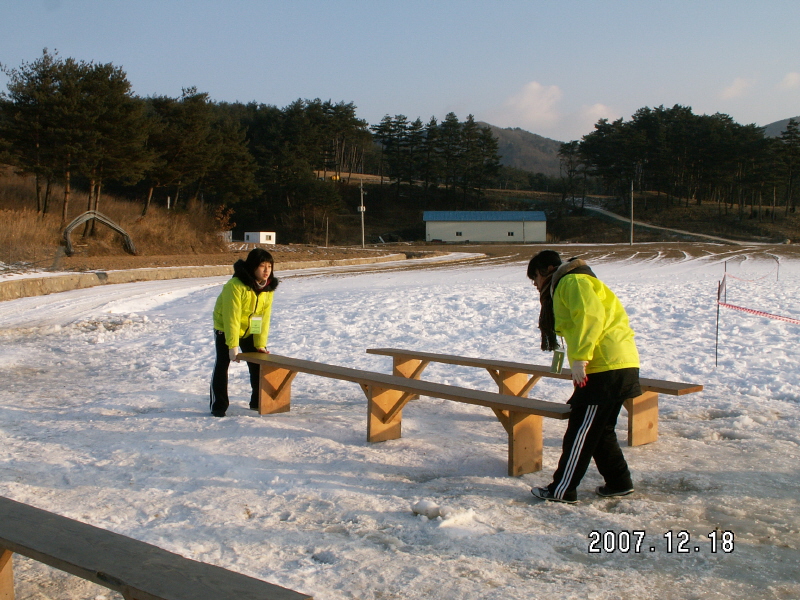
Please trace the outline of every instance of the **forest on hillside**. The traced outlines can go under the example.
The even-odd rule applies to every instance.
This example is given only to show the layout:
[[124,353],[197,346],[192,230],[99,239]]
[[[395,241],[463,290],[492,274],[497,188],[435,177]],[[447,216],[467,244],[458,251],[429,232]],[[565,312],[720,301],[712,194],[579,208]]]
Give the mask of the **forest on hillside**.
[[[253,102],[248,104],[215,102],[194,88],[184,89],[181,97],[136,97],[123,70],[113,65],[65,59],[45,50],[39,59],[16,68],[2,68],[9,80],[8,90],[0,99],[0,161],[36,178],[36,210],[44,214],[58,209],[65,224],[74,210],[76,189],[89,210],[101,210],[104,191],[139,201],[143,218],[154,201],[178,211],[193,207],[217,210],[223,221],[238,220],[249,229],[277,230],[281,239],[291,242],[313,241],[342,210],[343,173],[372,173],[384,175],[398,190],[403,183],[422,181],[423,190],[454,203],[467,203],[491,183],[499,168],[496,140],[470,116],[462,122],[452,112],[440,123],[433,118],[424,125],[419,118],[411,122],[403,115],[388,117],[372,127],[357,117],[353,103],[300,99],[283,108]],[[57,199],[51,194],[57,182],[64,191]]]
[[354,103],[300,99],[283,108],[261,103],[220,103],[194,88],[184,89],[180,97],[137,97],[121,67],[61,57],[45,49],[40,57],[17,67],[1,66],[8,79],[7,90],[0,95],[0,163],[35,179],[35,195],[29,208],[45,215],[60,212],[62,225],[82,210],[102,210],[104,193],[140,204],[140,218],[147,219],[153,202],[176,213],[201,210],[216,216],[220,229],[275,230],[283,242],[319,243],[331,230],[337,243],[351,243],[344,225],[353,221],[361,191],[352,175],[364,172],[382,176],[369,191],[370,210],[388,221],[401,215],[404,222],[420,221],[423,209],[485,209],[498,207],[486,197],[489,189],[546,191],[559,194],[563,206],[578,207],[588,193],[627,197],[632,189],[655,192],[659,207],[715,201],[724,212],[737,207],[740,218],[777,219],[795,210],[797,169],[800,162],[800,130],[793,119],[779,138],[767,138],[759,127],[739,125],[726,115],[694,115],[689,107],[641,109],[628,121],[598,121],[594,131],[579,140],[561,144],[557,156],[560,172],[558,177],[500,165],[499,143],[490,126],[449,114],[441,121],[387,115],[373,126],[358,117]]
[[766,137],[763,129],[755,125],[740,125],[724,114],[695,115],[690,107],[677,106],[639,109],[630,120],[599,121],[592,132],[580,140],[562,144],[560,151],[565,195],[583,197],[588,179],[599,179],[607,193],[621,197],[634,190],[655,192],[667,208],[676,203],[716,203],[723,214],[735,209],[741,217],[775,220],[796,210],[797,182],[800,165],[800,124],[792,118],[778,138]]

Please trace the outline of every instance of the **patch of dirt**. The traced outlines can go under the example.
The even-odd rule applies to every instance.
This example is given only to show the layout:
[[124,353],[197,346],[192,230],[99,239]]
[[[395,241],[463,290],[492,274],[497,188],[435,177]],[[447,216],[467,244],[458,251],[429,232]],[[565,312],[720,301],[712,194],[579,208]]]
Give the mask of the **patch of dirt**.
[[[429,243],[405,244],[390,244],[363,248],[357,247],[322,247],[302,245],[268,246],[268,250],[273,254],[279,269],[281,262],[314,261],[383,256],[393,254],[405,254],[408,259],[422,258],[450,253],[484,254],[487,260],[497,263],[516,261],[526,261],[541,250],[548,248],[557,250],[565,258],[577,256],[590,260],[619,260],[636,255],[637,259],[670,258],[675,260],[721,253],[729,255],[760,253],[796,258],[800,257],[800,244],[756,245],[731,245],[691,242],[651,242],[633,245],[618,243],[601,244],[561,243],[537,244],[433,244]],[[61,258],[58,270],[80,271],[109,270],[180,266],[232,265],[236,260],[245,258],[252,245],[236,244],[235,249],[228,253],[167,255],[163,256],[134,256],[126,255],[85,257],[77,256]]]
[[[81,256],[79,253],[70,257],[60,257],[56,270],[68,271],[121,270],[144,268],[184,266],[202,266],[231,265],[239,259],[244,259],[254,245],[236,244],[236,249],[226,253],[149,256],[116,255],[112,256]],[[277,245],[265,247],[275,258],[276,263],[303,261],[332,260],[381,256],[396,253],[396,249],[370,248],[366,249],[342,247],[330,248],[300,245]]]

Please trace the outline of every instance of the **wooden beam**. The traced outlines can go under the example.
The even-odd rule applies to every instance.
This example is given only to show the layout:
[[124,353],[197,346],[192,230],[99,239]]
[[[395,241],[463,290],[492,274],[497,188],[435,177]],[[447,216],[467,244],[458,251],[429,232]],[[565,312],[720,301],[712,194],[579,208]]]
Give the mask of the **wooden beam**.
[[628,446],[637,446],[655,442],[658,438],[658,393],[648,391],[637,397],[626,400],[624,405],[628,412]]
[[118,592],[131,600],[309,600],[310,596],[216,566],[195,561],[146,543],[12,500],[0,496],[0,547],[3,559],[11,551]]
[[290,411],[291,389],[291,383],[298,373],[285,368],[276,367],[266,364],[260,364],[259,404],[259,415],[282,413]]
[[12,562],[13,553],[10,550],[0,549],[0,600],[14,600],[13,560]]

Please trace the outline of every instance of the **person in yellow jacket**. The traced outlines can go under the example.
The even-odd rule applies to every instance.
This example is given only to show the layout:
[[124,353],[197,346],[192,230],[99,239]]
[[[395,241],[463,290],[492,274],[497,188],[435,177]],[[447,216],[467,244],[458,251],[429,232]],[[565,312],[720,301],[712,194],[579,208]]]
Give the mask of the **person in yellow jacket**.
[[547,487],[531,489],[533,495],[544,500],[571,503],[577,502],[577,488],[592,459],[606,482],[595,490],[600,497],[625,496],[634,491],[631,475],[615,434],[615,426],[623,401],[641,394],[639,379],[639,356],[626,312],[618,298],[592,271],[584,261],[573,259],[563,264],[557,252],[547,249],[533,257],[528,266],[528,276],[539,290],[541,307],[539,322],[542,338],[542,350],[558,351],[558,335],[565,340],[575,390],[569,401],[571,412],[562,443],[562,454],[552,482]]
[[[238,260],[234,265],[234,275],[224,286],[215,303],[213,319],[216,357],[210,389],[210,404],[211,414],[216,417],[224,417],[229,406],[228,387],[228,369],[231,361],[239,362],[237,355],[243,351],[268,353],[267,345],[274,291],[279,282],[274,273],[274,259],[268,251],[255,247],[244,260]],[[258,410],[259,364],[247,363],[251,386],[250,409]]]

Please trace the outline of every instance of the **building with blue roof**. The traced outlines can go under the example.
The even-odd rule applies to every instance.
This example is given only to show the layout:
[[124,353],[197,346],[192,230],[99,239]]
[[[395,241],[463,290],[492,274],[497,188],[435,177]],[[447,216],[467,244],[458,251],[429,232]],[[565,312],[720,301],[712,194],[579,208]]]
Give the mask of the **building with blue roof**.
[[487,242],[526,243],[546,241],[546,214],[541,211],[425,211],[422,216],[426,224],[426,240],[433,242]]

